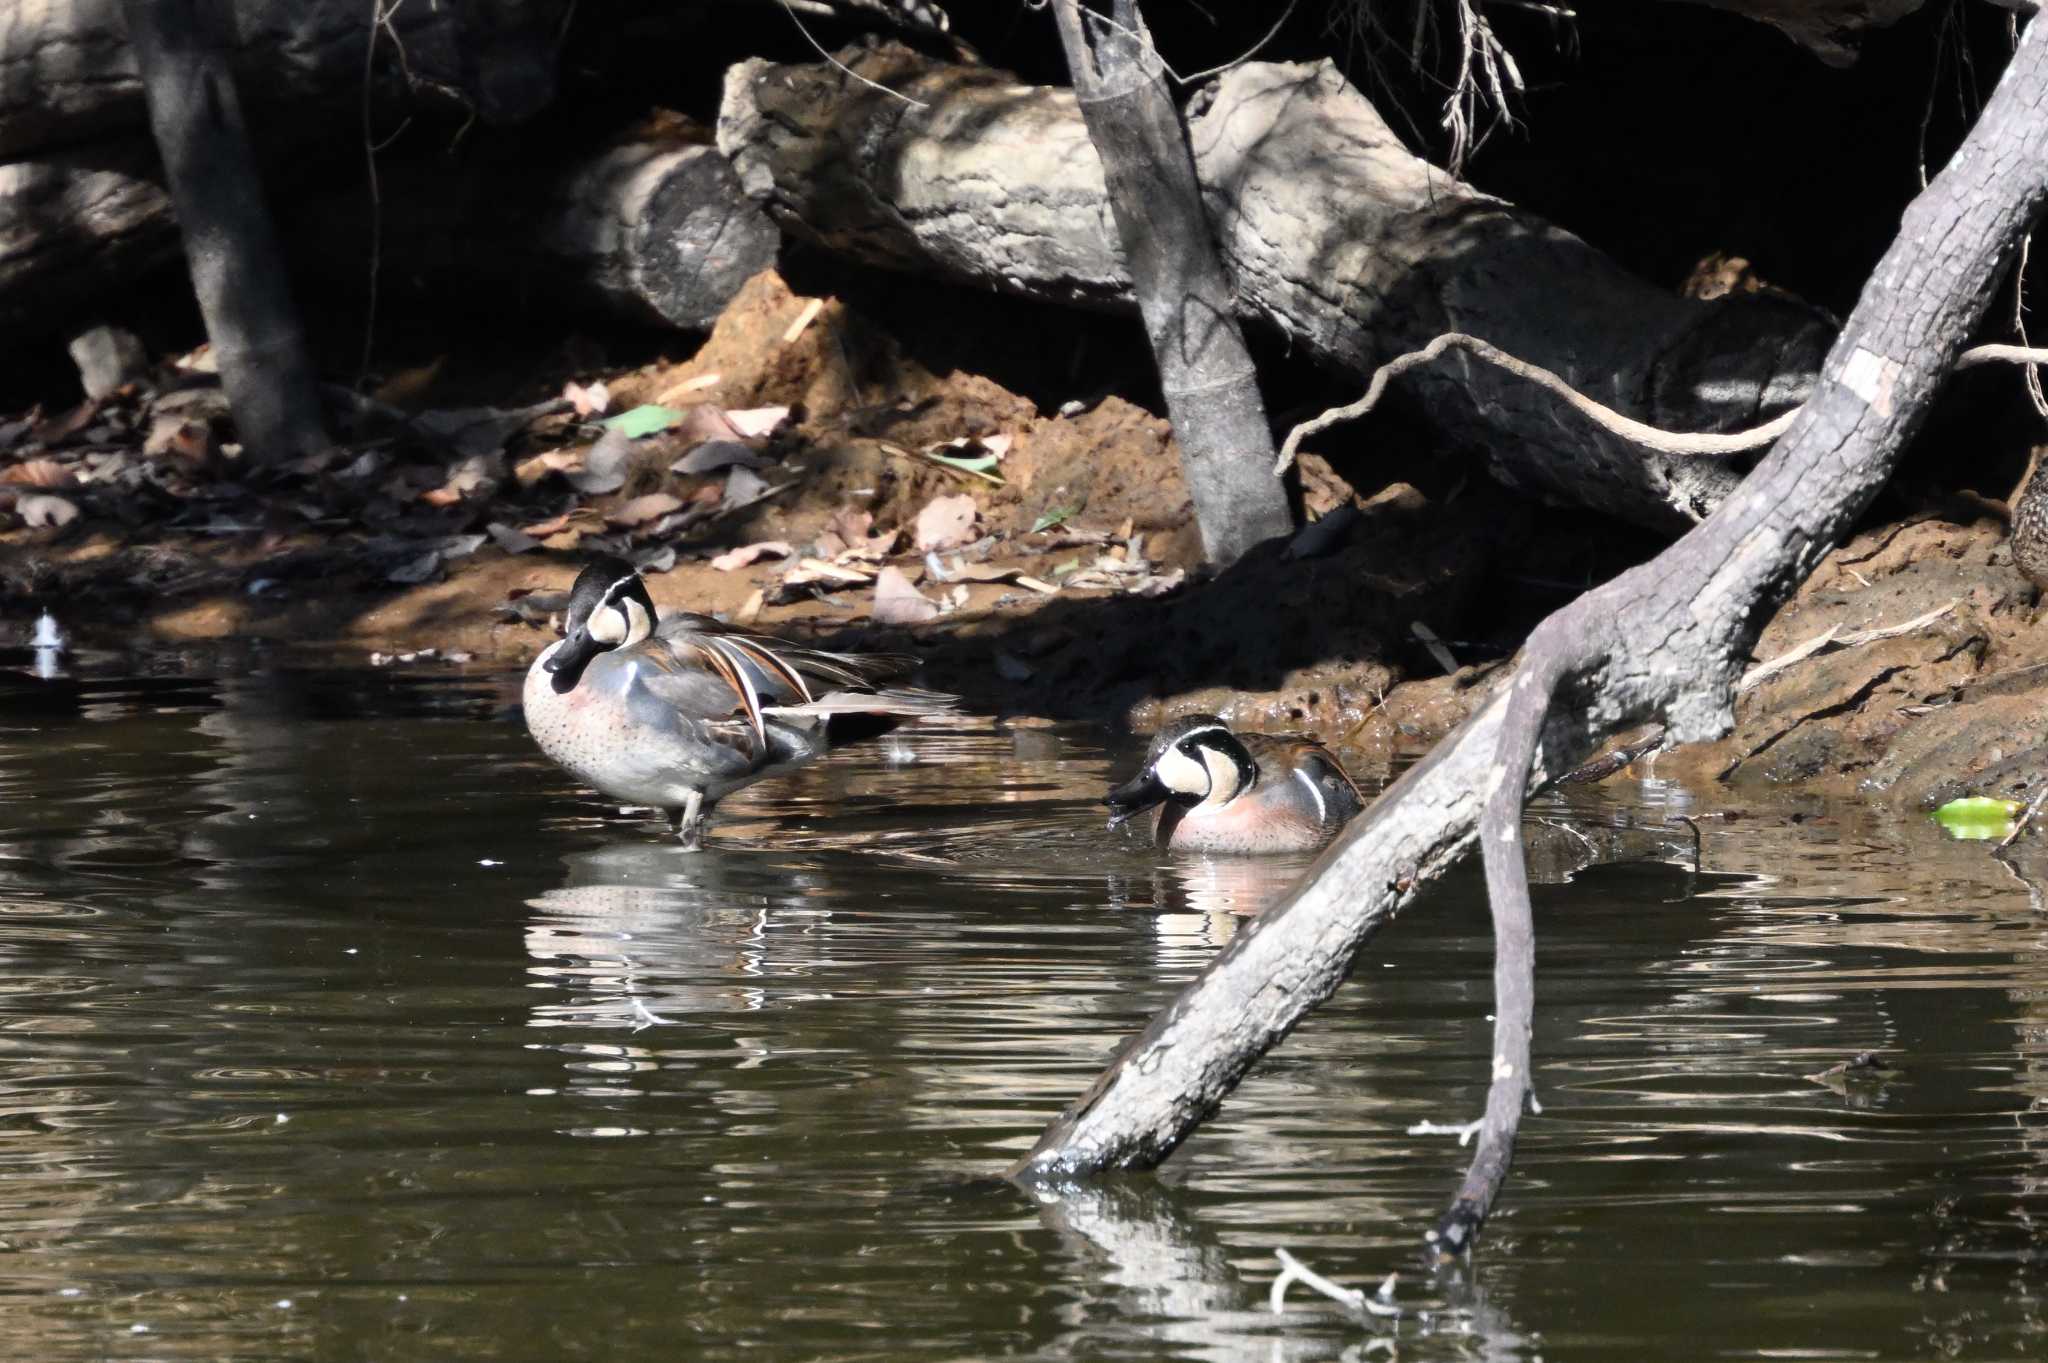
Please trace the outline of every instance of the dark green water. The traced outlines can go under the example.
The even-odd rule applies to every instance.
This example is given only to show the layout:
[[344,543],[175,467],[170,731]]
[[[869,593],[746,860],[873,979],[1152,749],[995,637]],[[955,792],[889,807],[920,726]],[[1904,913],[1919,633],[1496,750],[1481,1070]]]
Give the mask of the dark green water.
[[[15,1359],[1405,1359],[2012,1358],[2048,1356],[2048,924],[2011,873],[1925,824],[1815,803],[1754,806],[1705,830],[1706,876],[1652,857],[1690,842],[1660,828],[1697,798],[1654,782],[1544,804],[1544,865],[1590,843],[1629,859],[1539,889],[1539,1094],[1514,1181],[1477,1261],[1456,1281],[1416,1273],[1418,1237],[1455,1185],[1466,1151],[1409,1127],[1476,1116],[1487,1066],[1490,944],[1476,874],[1456,876],[1381,937],[1342,993],[1273,1056],[1164,1172],[1043,1205],[987,1182],[1218,946],[1299,867],[1169,861],[1105,831],[1092,801],[1130,751],[1087,731],[929,730],[847,754],[728,802],[702,856],[671,851],[655,822],[619,818],[549,767],[506,715],[508,684],[390,674],[93,680],[0,688],[0,1357]],[[1368,1324],[1297,1287],[1282,1316],[1264,1309],[1277,1246],[1351,1283],[1402,1270],[1400,1323]],[[1892,1083],[1841,1091],[1807,1077],[1871,1048],[1903,1068]]]

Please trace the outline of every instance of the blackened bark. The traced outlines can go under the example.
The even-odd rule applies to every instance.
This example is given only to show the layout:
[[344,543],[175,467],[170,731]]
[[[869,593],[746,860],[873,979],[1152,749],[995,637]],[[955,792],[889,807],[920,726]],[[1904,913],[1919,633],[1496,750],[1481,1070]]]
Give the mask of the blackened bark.
[[1010,1172],[1021,1181],[1054,1181],[1158,1163],[1218,1105],[1252,1064],[1343,982],[1360,947],[1481,833],[1500,934],[1494,1077],[1471,1176],[1431,1240],[1439,1254],[1468,1248],[1505,1174],[1530,1077],[1515,1037],[1526,1037],[1534,1004],[1525,886],[1509,867],[1522,856],[1518,822],[1499,813],[1520,804],[1521,788],[1568,770],[1619,728],[1661,715],[1676,742],[1714,738],[1728,729],[1734,684],[1760,628],[1881,489],[2048,200],[2048,27],[2032,23],[1973,131],[1950,163],[1913,204],[1824,364],[1818,385],[1787,434],[1722,508],[1662,554],[1551,616],[1531,636],[1512,681],[1361,816],[1286,900],[1260,917],[1146,1028]]
[[1254,368],[1235,315],[1234,287],[1219,259],[1181,117],[1165,84],[1161,64],[1134,0],[1116,0],[1110,23],[1073,0],[1054,0],[1053,8],[1082,115],[1100,162],[1124,260],[1153,351],[1208,562],[1227,566],[1257,543],[1292,530],[1292,517],[1284,487],[1272,472],[1273,440]]
[[147,97],[152,126],[179,223],[193,284],[242,443],[251,461],[277,461],[326,448],[317,383],[286,281],[282,256],[261,189],[231,73],[210,40],[197,0],[122,0]]

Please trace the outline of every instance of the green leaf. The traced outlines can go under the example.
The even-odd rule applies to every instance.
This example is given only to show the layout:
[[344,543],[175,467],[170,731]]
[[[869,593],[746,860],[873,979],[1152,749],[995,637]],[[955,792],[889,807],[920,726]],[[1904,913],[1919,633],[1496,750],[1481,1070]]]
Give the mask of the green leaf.
[[1081,560],[1078,556],[1052,566],[1050,571],[1053,576],[1058,577],[1069,575],[1078,570],[1081,565]]
[[993,454],[972,458],[950,456],[931,452],[928,457],[937,462],[969,472],[987,474],[996,467],[999,461],[998,456]]
[[640,438],[666,430],[682,421],[686,414],[682,410],[657,404],[643,404],[609,418],[602,423],[606,428],[619,431],[629,438]]
[[1954,838],[1961,840],[1988,840],[2003,837],[2011,831],[2014,818],[2025,808],[2019,802],[1985,797],[1964,797],[1949,802],[1934,810],[1931,817]]
[[1077,513],[1078,507],[1067,506],[1049,509],[1038,517],[1030,527],[1030,533],[1038,533],[1066,523],[1068,519]]

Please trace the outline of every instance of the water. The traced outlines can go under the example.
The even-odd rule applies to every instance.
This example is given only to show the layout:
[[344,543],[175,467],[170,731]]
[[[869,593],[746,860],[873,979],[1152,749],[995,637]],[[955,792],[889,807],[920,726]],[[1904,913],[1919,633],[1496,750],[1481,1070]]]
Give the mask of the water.
[[[930,729],[855,751],[727,802],[701,856],[672,851],[657,821],[621,818],[548,766],[509,717],[510,683],[384,672],[33,681],[25,653],[0,687],[0,1356],[24,1359],[1375,1359],[2018,1358],[2042,1354],[2048,1214],[2048,924],[2014,874],[1923,822],[1813,801],[1741,805],[1738,819],[1702,820],[1703,871],[1676,816],[1717,812],[1658,782],[1546,801],[1531,826],[1539,884],[1538,1116],[1477,1263],[1452,1280],[1416,1273],[1418,1237],[1454,1188],[1466,1151],[1409,1126],[1476,1116],[1487,1071],[1490,941],[1476,874],[1457,875],[1381,936],[1343,991],[1274,1054],[1165,1170],[1044,1206],[990,1179],[1299,864],[1174,861],[1107,832],[1092,802],[1134,750],[1089,730]],[[1297,1287],[1283,1316],[1263,1309],[1279,1246],[1328,1274],[1369,1286],[1396,1268],[1406,1320],[1374,1326]],[[1882,1084],[1811,1078],[1867,1049],[1901,1069]]]

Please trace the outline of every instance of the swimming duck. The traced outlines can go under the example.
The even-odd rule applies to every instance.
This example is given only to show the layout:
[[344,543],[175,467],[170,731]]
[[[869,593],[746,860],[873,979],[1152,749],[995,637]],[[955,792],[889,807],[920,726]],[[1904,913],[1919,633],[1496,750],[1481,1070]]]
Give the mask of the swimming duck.
[[1234,853],[1255,853],[1312,850],[1326,843],[1365,806],[1363,797],[1332,753],[1313,740],[1299,736],[1237,735],[1216,715],[1194,713],[1173,721],[1154,738],[1139,774],[1105,796],[1113,828],[1157,806],[1154,841],[1169,848]]
[[546,648],[528,669],[523,692],[525,720],[542,751],[576,777],[619,802],[662,809],[685,847],[699,847],[704,817],[715,802],[744,785],[813,758],[838,740],[880,732],[898,720],[956,713],[956,696],[907,688],[881,688],[876,683],[911,670],[917,659],[898,655],[854,655],[815,650],[736,630],[703,615],[658,616],[645,584],[630,563],[602,555],[583,568],[571,591],[564,637]]

